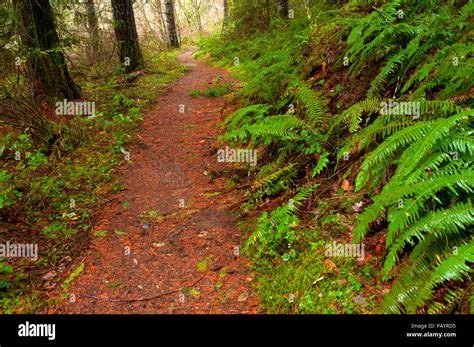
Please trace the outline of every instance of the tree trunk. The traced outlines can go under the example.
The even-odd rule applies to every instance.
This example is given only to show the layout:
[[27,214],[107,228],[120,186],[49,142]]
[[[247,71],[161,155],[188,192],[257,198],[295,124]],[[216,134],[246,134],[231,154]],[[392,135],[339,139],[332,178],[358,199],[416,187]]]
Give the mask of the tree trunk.
[[282,18],[287,19],[289,15],[289,0],[279,0],[278,3],[278,7],[279,14]]
[[165,41],[165,38],[167,34],[167,32],[164,15],[163,14],[163,5],[162,0],[157,0],[156,5],[157,5],[160,18],[160,33],[162,37],[162,40]]
[[42,92],[46,95],[52,98],[67,99],[75,99],[81,97],[80,89],[75,83],[69,73],[64,55],[61,49],[58,35],[56,29],[52,10],[49,0],[15,0],[19,15],[22,27],[22,32],[21,36],[23,44],[30,49],[27,61],[28,73],[28,77],[33,83],[34,93],[37,95]]
[[179,47],[179,42],[177,34],[175,18],[174,7],[173,0],[165,0],[165,15],[166,23],[168,34],[169,43],[171,47]]
[[192,3],[193,8],[196,18],[197,25],[200,35],[202,35],[203,31],[201,16],[201,11],[200,11],[202,3],[195,0],[193,0]]
[[90,54],[93,64],[96,64],[98,60],[99,48],[99,31],[98,20],[95,9],[94,0],[87,0],[87,14],[88,26],[91,44],[91,54]]
[[125,70],[127,73],[135,71],[143,65],[143,58],[140,50],[137,31],[135,21],[132,0],[111,0],[114,20],[114,30],[118,46],[119,46],[119,55],[121,63],[124,64]]
[[224,22],[226,22],[229,16],[229,9],[228,0],[223,0],[224,17]]

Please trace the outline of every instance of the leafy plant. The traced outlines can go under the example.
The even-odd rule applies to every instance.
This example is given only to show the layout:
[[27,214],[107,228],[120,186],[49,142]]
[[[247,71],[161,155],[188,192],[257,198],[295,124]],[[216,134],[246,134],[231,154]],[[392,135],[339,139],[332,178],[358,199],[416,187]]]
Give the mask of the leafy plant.
[[[364,65],[381,59],[380,52],[388,52],[388,58],[371,83],[366,99],[351,106],[338,117],[333,125],[333,130],[343,123],[350,122],[349,131],[356,134],[341,147],[338,156],[364,154],[355,183],[355,192],[368,188],[377,189],[386,180],[380,192],[372,198],[374,202],[358,217],[354,242],[360,242],[371,229],[371,223],[382,218],[388,221],[386,240],[388,254],[385,261],[384,275],[387,280],[403,254],[411,253],[407,261],[403,262],[394,286],[384,305],[384,312],[416,312],[421,309],[435,311],[448,308],[450,304],[434,301],[434,292],[443,286],[453,287],[455,282],[469,277],[472,270],[467,264],[472,263],[472,235],[468,230],[474,222],[474,212],[471,201],[473,190],[472,159],[474,149],[471,108],[462,106],[464,92],[473,86],[464,78],[472,69],[472,45],[467,46],[462,42],[467,34],[469,25],[466,21],[473,13],[472,0],[464,5],[452,21],[449,12],[440,11],[437,17],[422,14],[423,5],[415,6],[406,18],[419,15],[416,20],[398,19],[399,2],[393,1],[381,7],[384,18],[376,11],[360,20],[349,36],[347,52],[356,63],[350,68],[354,77],[360,74]],[[382,98],[395,83],[395,93],[411,93],[405,97],[406,102],[419,103],[421,112],[418,116],[381,112]],[[453,64],[452,56],[462,57],[462,64]],[[421,99],[429,96],[433,98],[453,98],[449,101]],[[454,100],[460,100],[459,105],[454,104]]]
[[284,250],[291,244],[296,241],[298,237],[295,230],[300,221],[296,214],[298,207],[302,205],[302,202],[306,200],[310,194],[318,185],[311,185],[301,189],[297,194],[284,205],[277,208],[269,214],[264,211],[258,221],[258,225],[256,230],[248,239],[244,247],[245,252],[252,246],[258,242],[260,243],[260,248],[264,254],[273,255],[278,255],[278,250],[281,246]]

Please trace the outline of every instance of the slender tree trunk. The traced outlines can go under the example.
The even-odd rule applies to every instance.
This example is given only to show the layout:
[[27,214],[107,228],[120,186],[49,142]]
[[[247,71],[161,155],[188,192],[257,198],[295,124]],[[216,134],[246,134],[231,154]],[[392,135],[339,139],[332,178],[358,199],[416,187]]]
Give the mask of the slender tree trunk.
[[229,18],[229,4],[228,0],[223,0],[223,20],[222,24],[221,33],[224,32],[225,28],[228,26]]
[[198,30],[200,34],[201,36],[203,32],[203,30],[201,16],[201,11],[200,11],[202,3],[199,1],[193,0],[192,3],[192,4],[196,19]]
[[56,29],[52,10],[49,0],[15,0],[20,18],[22,32],[21,35],[23,44],[30,49],[27,61],[29,78],[33,83],[35,95],[42,92],[46,95],[52,98],[67,99],[75,99],[81,97],[80,89],[75,83],[69,73],[65,58],[60,46],[59,39]]
[[93,64],[96,64],[98,60],[99,48],[99,31],[98,20],[95,9],[94,0],[87,0],[87,13],[88,27],[90,36],[91,46],[91,54],[90,54]]
[[124,64],[125,70],[127,73],[139,69],[143,64],[143,58],[140,50],[137,31],[135,21],[132,0],[111,0],[114,20],[114,30],[118,46],[119,46],[119,55],[121,63]]
[[229,15],[229,7],[228,0],[223,0],[224,17],[224,21],[225,23],[228,19]]
[[179,47],[179,42],[177,34],[175,18],[174,7],[173,0],[165,0],[165,16],[169,43],[171,47]]
[[279,14],[282,18],[287,19],[289,14],[289,0],[279,0],[278,3],[278,7]]
[[163,14],[163,5],[162,0],[157,0],[157,6],[159,11],[160,21],[160,32],[162,36],[163,42],[167,33],[164,15]]

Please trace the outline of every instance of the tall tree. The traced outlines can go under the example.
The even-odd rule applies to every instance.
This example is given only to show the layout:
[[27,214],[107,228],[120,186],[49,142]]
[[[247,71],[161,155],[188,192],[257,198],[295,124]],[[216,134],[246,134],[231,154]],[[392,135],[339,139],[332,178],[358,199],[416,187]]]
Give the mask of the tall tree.
[[27,58],[28,76],[33,83],[33,87],[36,94],[42,92],[49,97],[56,98],[76,99],[81,97],[81,93],[79,88],[75,83],[69,73],[65,58],[61,48],[58,35],[56,29],[52,9],[49,0],[14,0],[19,14],[21,25],[21,36],[23,44],[29,49]]
[[289,14],[289,0],[279,0],[278,3],[278,7],[279,15],[283,18],[288,18]]
[[229,7],[228,0],[223,0],[224,17],[224,20],[228,20],[227,19],[229,15]]
[[201,17],[201,11],[202,1],[200,0],[192,0],[192,5],[193,7],[196,20],[198,29],[200,34],[204,33],[203,32],[202,22]]
[[222,21],[222,32],[223,32],[229,23],[229,0],[224,0],[224,17]]
[[87,0],[86,6],[87,10],[87,14],[88,28],[90,37],[91,45],[91,54],[90,54],[93,64],[97,63],[98,56],[99,50],[99,32],[98,19],[96,14],[94,0]]
[[226,27],[229,19],[229,7],[228,0],[223,0],[223,27]]
[[121,63],[124,64],[126,72],[131,72],[136,70],[143,65],[143,58],[140,50],[134,14],[132,0],[111,0],[113,12],[114,24],[114,30],[118,46],[119,46],[119,54]]
[[177,34],[175,16],[173,0],[165,0],[165,16],[169,43],[171,47],[179,47],[179,42]]
[[157,7],[160,20],[159,19],[160,34],[162,35],[163,39],[166,37],[167,31],[165,22],[167,22],[165,20],[163,8],[163,1],[161,0],[157,0],[156,3],[156,7]]

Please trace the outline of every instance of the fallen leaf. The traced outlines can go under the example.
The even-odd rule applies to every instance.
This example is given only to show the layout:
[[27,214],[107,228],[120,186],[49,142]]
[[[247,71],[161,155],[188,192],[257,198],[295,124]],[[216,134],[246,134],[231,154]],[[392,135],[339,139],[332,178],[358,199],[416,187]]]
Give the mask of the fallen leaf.
[[348,180],[344,180],[341,187],[344,191],[347,191],[350,187],[350,182]]
[[338,269],[336,265],[329,259],[327,259],[323,262],[323,266],[327,268],[329,270],[339,271],[338,270]]
[[103,237],[107,236],[107,233],[109,232],[102,230],[98,230],[100,231],[96,231],[94,234],[94,236],[99,237]]

